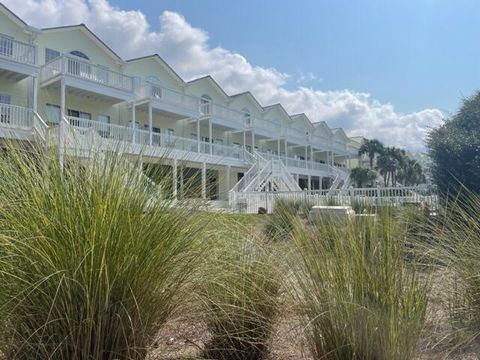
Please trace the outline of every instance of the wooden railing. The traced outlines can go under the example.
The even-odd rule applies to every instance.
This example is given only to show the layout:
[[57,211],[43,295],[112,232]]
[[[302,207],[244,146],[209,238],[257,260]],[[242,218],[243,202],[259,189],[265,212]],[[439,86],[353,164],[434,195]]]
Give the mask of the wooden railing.
[[58,75],[68,75],[93,82],[99,84],[111,87],[122,91],[133,92],[133,78],[129,76],[113,71],[105,67],[93,64],[88,61],[80,59],[67,55],[63,55],[45,64],[41,70],[41,81],[46,81]]
[[31,129],[33,126],[34,117],[34,113],[32,109],[8,104],[0,104],[0,126],[5,127],[24,129]]
[[0,35],[0,57],[7,58],[12,60],[18,62],[31,65],[34,65],[36,61],[36,47],[30,44],[18,41],[9,37],[4,36]]

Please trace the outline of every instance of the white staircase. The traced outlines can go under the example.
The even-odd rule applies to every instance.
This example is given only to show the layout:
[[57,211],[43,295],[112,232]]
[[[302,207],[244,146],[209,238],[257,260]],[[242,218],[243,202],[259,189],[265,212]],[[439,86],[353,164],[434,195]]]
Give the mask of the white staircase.
[[300,187],[281,161],[282,160],[275,159],[267,160],[256,152],[254,152],[252,157],[254,162],[251,168],[247,171],[239,182],[233,187],[231,191],[236,192],[250,192],[273,191],[301,191]]
[[329,192],[336,190],[340,190],[347,189],[350,185],[350,173],[348,172],[332,166],[331,168],[334,175],[335,175],[334,180],[329,190]]

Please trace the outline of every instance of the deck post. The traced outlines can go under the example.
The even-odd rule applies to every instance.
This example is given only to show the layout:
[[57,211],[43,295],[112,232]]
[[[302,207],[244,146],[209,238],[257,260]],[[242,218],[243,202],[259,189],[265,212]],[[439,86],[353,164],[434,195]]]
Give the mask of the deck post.
[[226,182],[227,194],[231,189],[230,180],[231,166],[232,165],[227,165],[226,169],[225,182]]
[[312,175],[308,175],[308,183],[307,187],[310,192],[312,190],[311,183],[311,179],[312,181],[311,176]]
[[32,103],[33,111],[36,112],[37,112],[38,104],[38,93],[37,82],[38,84],[37,78],[35,75],[33,78],[32,84],[33,88],[32,97]]
[[211,156],[213,153],[213,142],[214,144],[213,137],[213,133],[211,117],[210,116],[208,120],[209,124],[209,152]]
[[131,119],[132,125],[132,142],[135,143],[135,138],[136,122],[135,103],[135,101],[132,101],[132,106],[131,104],[132,110],[132,121]]
[[174,199],[175,198],[177,198],[177,180],[178,166],[177,159],[174,159],[173,162],[172,176],[173,184],[173,191],[172,191]]
[[197,152],[200,153],[201,151],[200,138],[201,140],[200,133],[200,118],[197,118]]
[[149,132],[149,145],[152,145],[153,143],[153,112],[151,103],[149,100],[148,107],[148,114]]
[[204,199],[204,201],[207,197],[206,186],[206,162],[203,162],[202,165],[201,174],[201,178],[202,192],[201,190],[202,195],[202,199]]

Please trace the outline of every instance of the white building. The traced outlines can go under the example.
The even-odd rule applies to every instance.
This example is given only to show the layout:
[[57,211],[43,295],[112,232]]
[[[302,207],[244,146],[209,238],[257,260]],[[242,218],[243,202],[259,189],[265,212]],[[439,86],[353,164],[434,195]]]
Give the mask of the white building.
[[346,135],[342,129],[330,129],[326,123],[311,123],[305,114],[289,114],[280,104],[262,106],[250,92],[233,95],[226,94],[210,75],[186,83],[158,54],[124,61],[83,24],[56,28],[38,29],[29,26],[0,3],[0,138],[12,138],[31,141],[44,141],[53,133],[65,147],[90,149],[94,143],[107,150],[122,143],[133,154],[142,153],[143,162],[160,162],[174,175],[172,190],[175,196],[181,189],[185,179],[197,175],[201,182],[201,193],[195,195],[205,198],[226,199],[229,190],[244,191],[316,189],[347,186],[348,169],[356,163],[359,143]]

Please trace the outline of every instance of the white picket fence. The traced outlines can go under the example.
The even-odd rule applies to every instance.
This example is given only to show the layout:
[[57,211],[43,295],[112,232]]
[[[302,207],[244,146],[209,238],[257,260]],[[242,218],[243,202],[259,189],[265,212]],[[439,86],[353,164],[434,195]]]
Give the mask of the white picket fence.
[[410,205],[415,206],[420,206],[426,201],[431,211],[435,211],[438,207],[438,198],[436,194],[426,187],[389,187],[387,188],[364,188],[337,190],[321,190],[286,192],[240,192],[230,191],[229,196],[229,204],[232,211],[242,213],[257,213],[260,207],[266,209],[268,213],[271,213],[279,199],[293,201],[305,202],[313,206],[327,205],[350,206],[404,206]]

